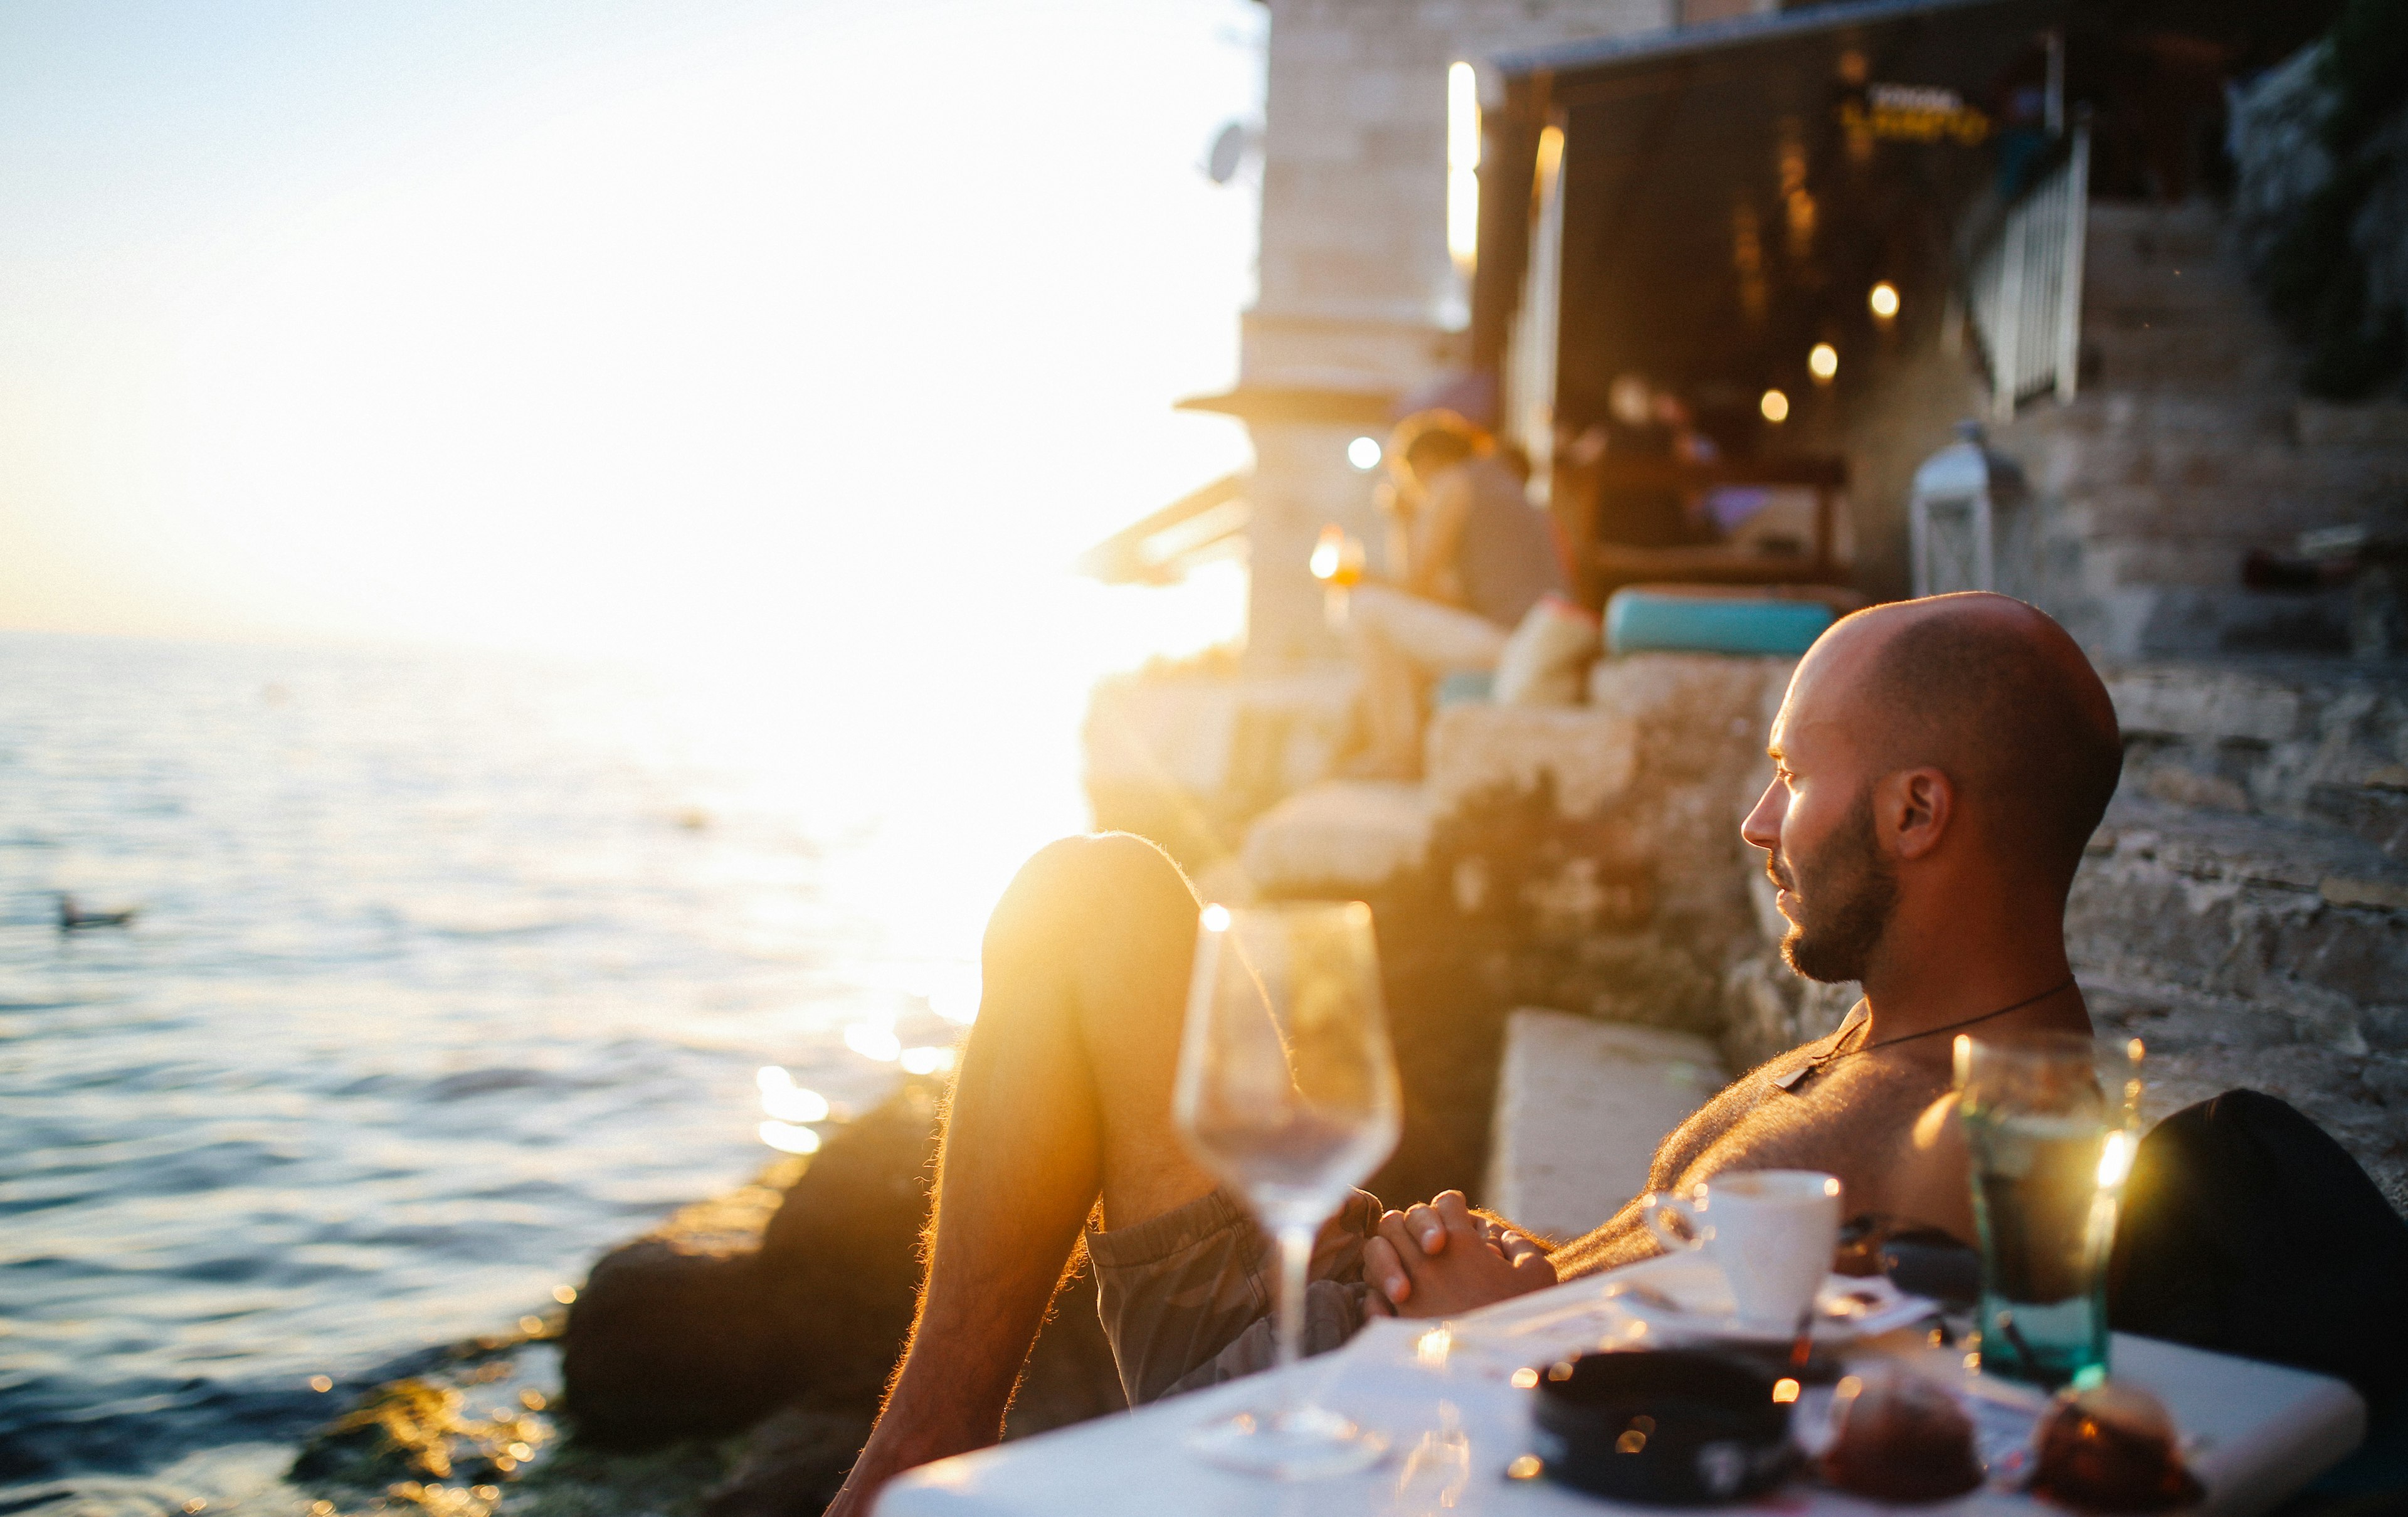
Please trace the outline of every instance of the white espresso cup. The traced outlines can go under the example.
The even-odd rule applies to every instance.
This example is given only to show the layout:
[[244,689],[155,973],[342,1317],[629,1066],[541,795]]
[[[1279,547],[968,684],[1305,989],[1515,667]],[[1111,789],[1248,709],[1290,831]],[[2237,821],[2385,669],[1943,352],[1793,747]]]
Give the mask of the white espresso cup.
[[[1727,1173],[1694,1186],[1686,1197],[1652,1194],[1642,1198],[1642,1216],[1666,1251],[1701,1250],[1726,1274],[1741,1326],[1748,1331],[1785,1335],[1794,1332],[1830,1267],[1840,1224],[1841,1181],[1828,1174],[1802,1170],[1764,1170]],[[1668,1223],[1668,1214],[1677,1211],[1686,1219],[1686,1228],[1676,1232]]]

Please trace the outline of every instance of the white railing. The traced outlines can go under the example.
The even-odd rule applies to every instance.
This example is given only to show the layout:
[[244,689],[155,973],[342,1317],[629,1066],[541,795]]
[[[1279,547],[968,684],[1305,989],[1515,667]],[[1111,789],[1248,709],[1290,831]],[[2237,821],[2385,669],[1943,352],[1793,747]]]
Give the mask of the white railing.
[[2060,402],[2073,399],[2077,379],[2089,156],[2088,128],[2076,127],[2066,159],[2011,207],[1971,262],[1969,310],[1988,367],[1994,418],[2009,422],[2019,401],[2051,389]]
[[1563,220],[1563,161],[1566,136],[1560,126],[1550,124],[1542,130],[1537,146],[1532,215],[1523,290],[1509,336],[1507,373],[1508,428],[1521,441],[1533,465],[1532,498],[1545,501],[1553,465]]

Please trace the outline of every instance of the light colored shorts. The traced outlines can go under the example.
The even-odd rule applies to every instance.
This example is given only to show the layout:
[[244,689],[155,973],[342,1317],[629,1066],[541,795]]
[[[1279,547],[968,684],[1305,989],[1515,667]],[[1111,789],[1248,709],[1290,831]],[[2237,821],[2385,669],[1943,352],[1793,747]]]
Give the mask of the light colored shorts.
[[[1217,1190],[1162,1215],[1133,1226],[1084,1235],[1098,1286],[1098,1309],[1129,1403],[1139,1405],[1271,1367],[1277,1359],[1273,1308],[1278,1266],[1274,1243],[1232,1197]],[[1362,1326],[1371,1288],[1362,1278],[1363,1245],[1375,1231],[1383,1209],[1377,1198],[1358,1190],[1319,1235],[1307,1293],[1303,1352],[1313,1355],[1340,1346]]]
[[1386,585],[1364,584],[1348,591],[1347,618],[1351,634],[1377,637],[1433,675],[1495,670],[1507,641],[1510,631],[1466,608],[1417,596]]

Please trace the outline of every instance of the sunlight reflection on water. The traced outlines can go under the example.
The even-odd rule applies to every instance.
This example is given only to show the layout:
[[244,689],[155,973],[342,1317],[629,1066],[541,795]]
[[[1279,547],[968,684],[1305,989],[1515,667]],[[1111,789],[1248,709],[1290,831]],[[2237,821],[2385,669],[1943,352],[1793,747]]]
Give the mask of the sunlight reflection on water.
[[[876,1101],[904,1065],[941,1072],[976,1009],[978,940],[986,909],[1030,849],[1084,824],[1075,752],[1081,702],[1110,639],[1080,651],[1041,622],[964,654],[942,685],[925,663],[848,682],[768,667],[664,672],[458,652],[297,650],[0,635],[0,1258],[11,1319],[0,1390],[0,1488],[79,1470],[155,1470],[194,1451],[286,1436],[324,1413],[311,1376],[346,1387],[403,1353],[508,1324],[577,1281],[597,1251],[816,1140],[815,1122]],[[60,935],[51,893],[64,889],[94,909],[140,905],[132,930]]]

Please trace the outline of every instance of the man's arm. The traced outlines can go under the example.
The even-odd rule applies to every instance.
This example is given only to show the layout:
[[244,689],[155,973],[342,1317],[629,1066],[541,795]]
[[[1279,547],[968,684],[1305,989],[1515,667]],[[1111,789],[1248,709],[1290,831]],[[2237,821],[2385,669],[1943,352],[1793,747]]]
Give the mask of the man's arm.
[[1611,1269],[1650,1258],[1662,1250],[1643,1220],[1641,1209],[1645,1195],[1627,1204],[1603,1225],[1555,1249],[1549,1257],[1558,1280],[1567,1280]]

